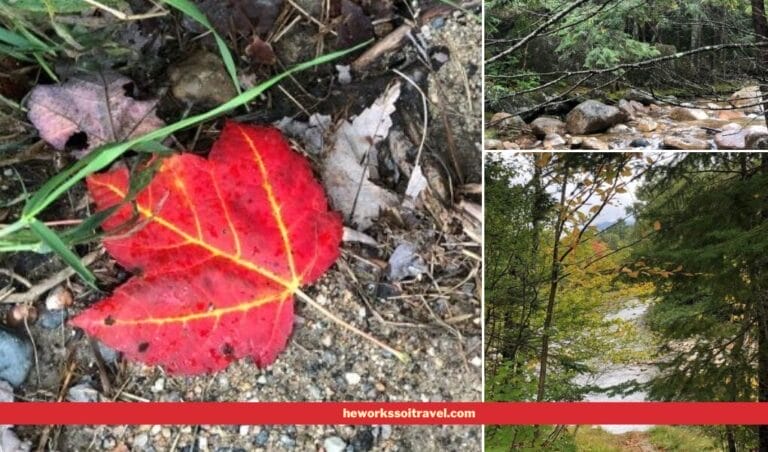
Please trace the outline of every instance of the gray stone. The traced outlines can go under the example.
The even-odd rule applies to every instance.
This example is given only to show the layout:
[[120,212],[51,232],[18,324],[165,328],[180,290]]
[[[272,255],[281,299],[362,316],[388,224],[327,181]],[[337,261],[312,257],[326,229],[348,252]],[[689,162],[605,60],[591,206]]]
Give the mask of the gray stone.
[[519,130],[527,125],[525,122],[520,116],[516,116],[505,112],[500,112],[493,115],[490,122],[490,127],[503,131]]
[[595,100],[587,100],[574,108],[566,117],[567,131],[572,134],[576,135],[580,135],[603,132],[612,126],[628,120],[627,115],[618,108],[613,106],[609,106]]
[[566,133],[566,124],[560,120],[556,118],[543,116],[535,119],[530,125],[533,132],[538,138],[542,138],[549,134],[557,134],[561,135]]
[[24,383],[32,366],[33,352],[32,345],[28,340],[17,335],[0,325],[0,380],[4,380],[9,383],[14,387],[18,387]]
[[734,106],[740,108],[747,113],[762,113],[763,109],[763,105],[755,105],[761,103],[763,100],[760,87],[755,85],[756,86],[748,86],[735,92],[729,99],[729,103]]
[[764,126],[755,126],[741,127],[732,123],[723,127],[723,131],[715,135],[715,143],[719,149],[738,150],[748,149],[747,145],[748,141],[754,146],[761,142],[768,133],[768,129]]

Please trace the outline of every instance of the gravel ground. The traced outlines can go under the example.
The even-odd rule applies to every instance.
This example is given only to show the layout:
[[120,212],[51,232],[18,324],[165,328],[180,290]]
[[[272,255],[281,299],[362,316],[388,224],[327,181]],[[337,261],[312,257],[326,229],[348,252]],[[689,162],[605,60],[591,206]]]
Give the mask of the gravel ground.
[[[38,321],[10,326],[15,338],[26,338],[35,351],[31,356],[19,349],[31,371],[24,382],[14,389],[17,401],[333,401],[480,401],[482,396],[479,222],[470,205],[479,205],[479,193],[471,187],[480,175],[480,22],[455,11],[420,26],[429,57],[441,64],[425,78],[418,68],[419,52],[407,45],[394,60],[406,74],[422,84],[430,103],[430,125],[422,167],[433,190],[417,202],[386,213],[366,233],[377,245],[346,242],[340,259],[321,280],[305,292],[346,321],[410,356],[406,365],[368,341],[348,332],[310,307],[297,301],[294,331],[286,349],[271,366],[261,370],[245,359],[214,375],[191,377],[166,376],[162,369],[124,361],[116,353],[92,341],[63,322],[67,313],[73,315],[104,295],[88,290],[71,277],[61,287],[75,296],[71,307],[45,306],[45,291],[30,304],[38,311]],[[47,450],[182,451],[315,450],[338,451],[399,450],[480,450],[481,428],[449,426],[408,427],[382,426],[203,426],[15,427],[20,439]],[[63,268],[56,258],[31,254],[14,254],[0,264],[36,284]],[[420,134],[408,133],[412,123],[421,124],[421,97],[413,90],[399,101],[393,130],[406,135],[413,150]],[[423,268],[420,276],[399,280],[390,278],[388,262],[396,247],[410,243]],[[90,267],[99,276],[101,288],[110,289],[129,275],[103,254]],[[395,75],[378,76],[357,96],[365,107]],[[402,197],[405,185],[402,180],[387,187]],[[23,178],[36,171],[33,163],[19,169]],[[12,305],[0,303],[0,315],[11,316]],[[345,95],[353,99],[357,92],[351,87]],[[401,170],[412,164],[395,160]],[[9,186],[17,175],[8,175]]]

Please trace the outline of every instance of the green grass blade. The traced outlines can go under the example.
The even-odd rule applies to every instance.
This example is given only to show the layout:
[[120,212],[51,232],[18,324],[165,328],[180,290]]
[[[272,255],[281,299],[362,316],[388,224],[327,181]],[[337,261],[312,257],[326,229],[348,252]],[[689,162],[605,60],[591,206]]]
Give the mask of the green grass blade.
[[354,47],[324,55],[307,62],[298,65],[237,96],[229,101],[207,112],[187,118],[128,141],[106,145],[93,152],[87,157],[48,181],[29,201],[23,212],[22,221],[26,222],[32,219],[71,187],[89,175],[106,167],[128,150],[142,143],[153,141],[161,141],[172,133],[218,116],[243,105],[255,99],[265,91],[289,76],[312,67],[332,61],[369,45],[371,40]]
[[40,237],[40,239],[62,258],[69,266],[73,268],[89,286],[97,289],[95,284],[96,280],[95,276],[82,263],[79,257],[71,250],[67,246],[57,234],[43,223],[38,220],[34,219],[29,224],[31,230]]
[[194,20],[206,27],[213,34],[224,64],[226,69],[230,76],[238,94],[242,93],[237,76],[237,72],[235,63],[231,53],[223,40],[202,11],[193,3],[188,0],[162,0],[167,4],[179,10]]
[[39,49],[38,47],[32,44],[29,40],[22,36],[16,33],[5,28],[0,26],[0,41],[4,42],[9,45],[18,49],[22,50],[35,49]]

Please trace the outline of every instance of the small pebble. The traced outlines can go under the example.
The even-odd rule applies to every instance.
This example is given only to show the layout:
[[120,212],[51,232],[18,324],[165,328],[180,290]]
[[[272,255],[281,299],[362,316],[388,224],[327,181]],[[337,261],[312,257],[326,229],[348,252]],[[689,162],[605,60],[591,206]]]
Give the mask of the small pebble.
[[73,295],[65,286],[58,286],[49,292],[46,298],[45,303],[46,309],[51,310],[51,311],[65,309],[73,304]]
[[148,435],[146,433],[142,433],[133,438],[133,447],[136,448],[141,448],[145,447],[148,443],[149,439]]
[[478,367],[480,367],[482,364],[482,360],[479,356],[475,356],[477,357],[472,358],[470,362],[473,366]]
[[117,445],[116,440],[112,437],[111,436],[104,438],[102,441],[102,448],[108,450],[114,449]]
[[117,362],[119,358],[119,352],[116,350],[106,345],[99,341],[97,341],[97,348],[101,356],[105,363],[111,364]]
[[162,428],[160,425],[155,425],[151,427],[150,432],[151,435],[155,435],[159,434]]
[[197,450],[204,451],[208,450],[208,441],[207,437],[203,436],[198,437],[197,446]]
[[46,309],[40,314],[39,318],[39,322],[42,327],[46,329],[55,329],[61,326],[66,320],[68,315],[66,309],[54,310],[49,310]]
[[330,347],[332,344],[332,336],[330,335],[325,335],[321,340],[321,344],[325,347]]
[[316,400],[314,401],[320,400],[322,399],[322,395],[321,391],[317,386],[313,385],[309,385],[307,388],[310,398],[310,400]]
[[389,425],[382,425],[381,428],[381,439],[384,440],[388,440],[390,437],[392,433],[392,427]]
[[170,429],[171,428],[163,428],[161,431],[161,436],[164,438],[168,439],[171,437],[172,433]]
[[324,448],[326,452],[344,452],[347,446],[345,442],[340,438],[336,436],[332,436],[325,439],[323,443]]
[[261,447],[265,446],[267,444],[269,437],[269,430],[266,429],[262,429],[254,439],[254,444]]
[[374,445],[374,436],[370,427],[361,427],[357,432],[352,439],[350,444],[355,452],[363,452],[368,451],[372,449]]
[[4,380],[16,387],[20,386],[25,380],[32,366],[33,352],[31,344],[25,339],[18,336],[7,329],[0,326],[0,380]]
[[287,435],[283,434],[280,438],[280,443],[284,446],[288,448],[292,448],[294,447],[296,443],[294,439]]
[[361,376],[359,374],[352,372],[349,372],[345,373],[345,378],[348,384],[352,386],[359,384],[361,380]]
[[267,380],[265,376],[264,375],[260,375],[257,380],[257,383],[263,385],[265,385],[267,382]]
[[250,431],[250,427],[247,425],[241,425],[239,428],[239,435],[242,436],[246,436],[248,435]]
[[154,383],[151,388],[152,393],[159,393],[165,390],[165,379],[163,378],[158,378]]
[[73,386],[68,390],[66,399],[71,402],[98,402],[100,398],[99,392],[92,387],[89,383],[80,383],[80,384]]

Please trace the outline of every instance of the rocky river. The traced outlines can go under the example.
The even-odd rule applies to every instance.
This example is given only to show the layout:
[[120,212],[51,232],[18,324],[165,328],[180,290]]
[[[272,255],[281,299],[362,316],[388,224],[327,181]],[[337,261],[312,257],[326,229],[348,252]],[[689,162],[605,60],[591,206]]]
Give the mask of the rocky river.
[[489,137],[486,141],[486,149],[493,150],[509,149],[522,150],[530,149],[563,150],[575,149],[590,150],[628,149],[713,150],[768,149],[768,131],[763,114],[759,89],[753,86],[737,91],[726,100],[700,99],[685,101],[670,98],[660,101],[641,91],[635,90],[613,105],[594,100],[587,100],[578,104],[563,117],[551,116],[540,116],[527,123],[519,116],[503,112],[493,114],[489,122]]
[[[641,390],[620,394],[613,394],[604,390],[617,386],[637,383],[641,384],[647,382],[657,374],[657,368],[653,364],[638,362],[633,362],[617,364],[606,359],[589,364],[597,371],[593,374],[581,375],[572,382],[580,387],[601,388],[585,395],[584,400],[593,402],[622,401],[630,401],[635,402],[647,400],[647,393]],[[625,322],[647,333],[647,329],[644,324],[644,319],[649,307],[649,303],[636,299],[630,299],[623,303],[618,311],[612,312],[605,316],[606,321],[618,321],[615,329],[619,328],[619,324]],[[653,427],[646,425],[601,425],[603,429],[614,434],[620,434],[633,431],[644,431]],[[653,344],[641,343],[634,344],[623,344],[637,350],[648,349]],[[639,338],[647,337],[647,334],[639,334]]]

